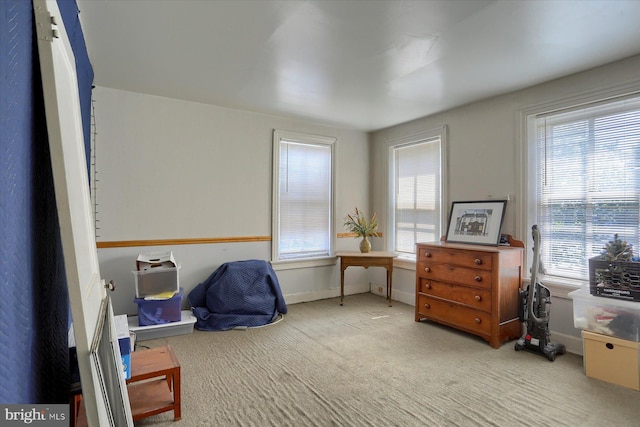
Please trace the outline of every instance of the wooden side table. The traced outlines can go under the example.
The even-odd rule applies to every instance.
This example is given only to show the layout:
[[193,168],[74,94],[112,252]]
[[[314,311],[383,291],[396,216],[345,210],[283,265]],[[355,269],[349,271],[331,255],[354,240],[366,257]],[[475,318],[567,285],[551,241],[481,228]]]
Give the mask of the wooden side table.
[[164,412],[174,410],[174,420],[179,420],[181,416],[181,396],[180,365],[171,347],[169,345],[145,350],[131,352],[131,378],[127,380],[129,398],[134,421]]
[[351,266],[359,266],[367,269],[372,266],[383,267],[387,270],[387,290],[386,297],[389,306],[392,306],[392,283],[393,259],[398,256],[394,252],[376,251],[372,251],[367,253],[355,252],[339,252],[335,255],[340,258],[341,270],[341,292],[340,305],[343,305],[344,295],[344,271]]

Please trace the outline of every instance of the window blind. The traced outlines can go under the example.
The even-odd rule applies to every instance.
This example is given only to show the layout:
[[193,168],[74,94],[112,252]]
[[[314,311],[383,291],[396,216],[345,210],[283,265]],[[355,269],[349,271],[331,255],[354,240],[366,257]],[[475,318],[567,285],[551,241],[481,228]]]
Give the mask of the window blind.
[[330,233],[331,228],[332,184],[331,146],[326,144],[312,144],[280,140],[279,183],[279,248],[278,259],[305,258],[330,255],[331,251]]
[[406,254],[415,254],[415,246],[416,242],[436,241],[440,238],[441,190],[441,138],[438,137],[409,144],[394,147],[395,191],[394,214],[394,251]]
[[633,97],[540,116],[536,117],[537,174],[537,220],[541,236],[542,260],[549,275],[588,280],[588,259],[600,254],[606,243],[614,238],[615,233],[633,245],[636,251],[640,249],[639,231],[640,211],[640,97]]

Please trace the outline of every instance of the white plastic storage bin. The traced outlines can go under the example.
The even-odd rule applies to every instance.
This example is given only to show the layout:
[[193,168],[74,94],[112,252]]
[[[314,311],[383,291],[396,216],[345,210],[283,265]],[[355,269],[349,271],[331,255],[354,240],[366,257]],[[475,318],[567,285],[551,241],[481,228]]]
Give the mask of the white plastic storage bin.
[[145,326],[139,326],[139,321],[138,316],[132,316],[128,318],[129,331],[135,332],[136,341],[141,341],[192,333],[196,319],[190,310],[181,310],[181,320],[177,322]]
[[174,268],[164,267],[158,267],[142,271],[133,271],[135,282],[136,298],[143,298],[169,292],[179,292],[180,288],[179,281],[179,271],[180,267],[179,265]]
[[578,329],[586,330],[631,341],[640,342],[640,302],[628,301],[596,296],[591,295],[589,288],[582,288],[578,290],[570,292],[569,295],[573,300],[573,304],[574,326]]

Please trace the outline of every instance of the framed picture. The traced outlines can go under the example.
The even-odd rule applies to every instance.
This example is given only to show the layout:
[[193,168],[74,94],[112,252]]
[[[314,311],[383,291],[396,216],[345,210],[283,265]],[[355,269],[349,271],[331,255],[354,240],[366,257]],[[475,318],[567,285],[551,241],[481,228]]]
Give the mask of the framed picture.
[[507,200],[489,200],[487,201],[477,201],[453,202],[450,213],[446,238],[446,242],[450,242],[498,246],[501,233],[501,228]]

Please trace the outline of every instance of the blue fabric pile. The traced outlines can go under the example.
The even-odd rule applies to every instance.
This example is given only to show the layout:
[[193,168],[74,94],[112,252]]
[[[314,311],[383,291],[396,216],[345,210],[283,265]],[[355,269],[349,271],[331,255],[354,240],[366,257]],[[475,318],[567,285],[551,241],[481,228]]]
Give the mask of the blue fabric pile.
[[198,285],[189,293],[188,298],[193,313],[196,319],[195,327],[200,330],[215,331],[221,331],[241,327],[253,327],[266,325],[276,320],[279,314],[287,314],[287,307],[282,294],[277,276],[269,263],[262,260],[248,260],[231,262],[223,264],[217,269],[203,282]]

